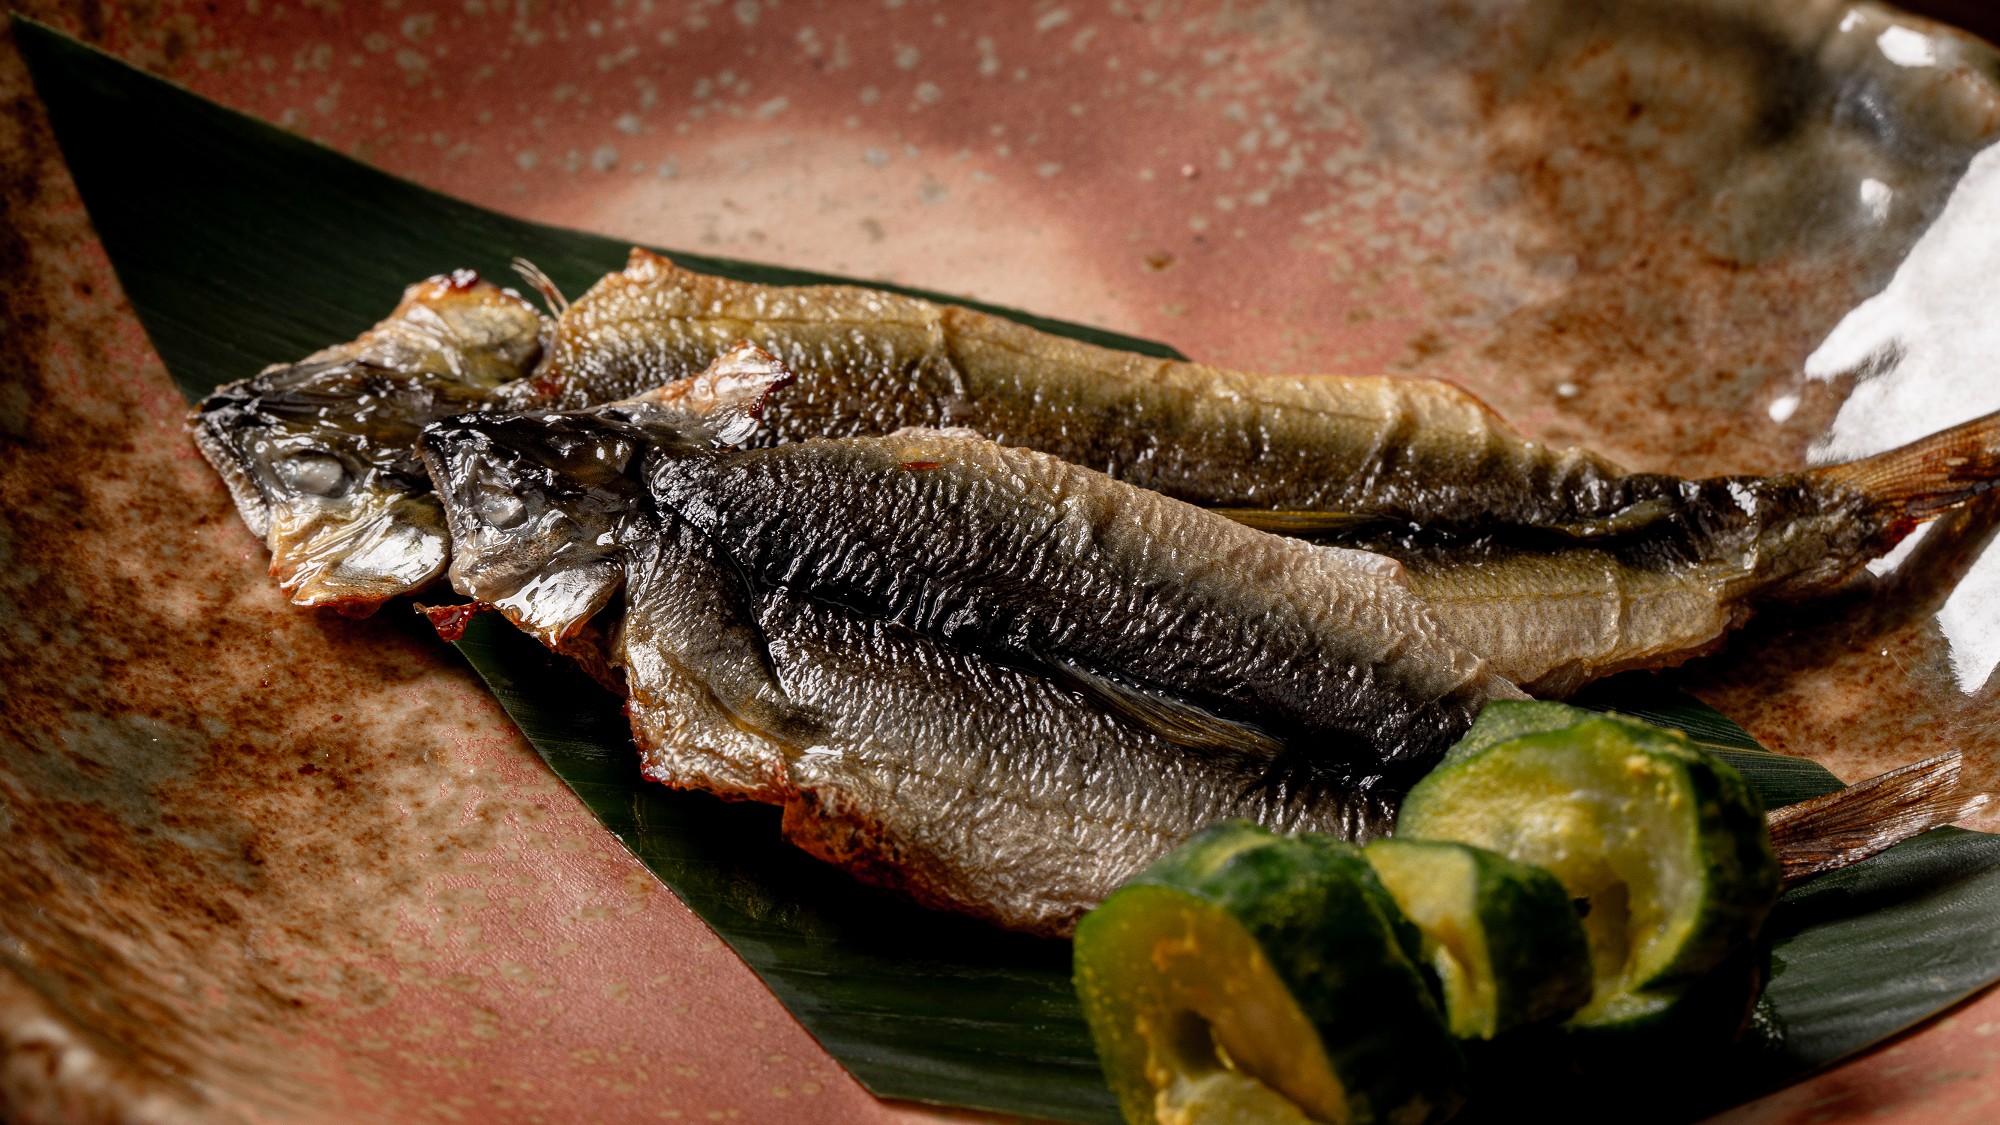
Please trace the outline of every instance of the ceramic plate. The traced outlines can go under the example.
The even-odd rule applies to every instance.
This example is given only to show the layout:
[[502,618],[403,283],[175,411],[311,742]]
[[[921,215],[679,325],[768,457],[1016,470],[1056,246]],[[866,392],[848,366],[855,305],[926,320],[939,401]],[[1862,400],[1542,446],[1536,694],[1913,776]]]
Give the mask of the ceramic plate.
[[[1988,371],[2000,299],[2000,64],[1982,43],[1879,7],[1790,2],[1199,4],[692,3],[304,5],[29,6],[148,69],[418,181],[499,210],[660,245],[920,285],[1162,339],[1201,360],[1260,369],[1409,372],[1461,381],[1530,433],[1680,474],[1758,472],[1870,452],[2000,406]],[[357,622],[290,611],[263,577],[264,556],[180,431],[181,403],[96,244],[15,53],[0,54],[5,97],[0,352],[0,559],[0,730],[2,1097],[24,1119],[881,1120],[929,1113],[870,1099],[546,771],[461,664],[398,614]],[[1851,779],[1952,746],[1992,754],[2000,559],[1983,559],[1988,511],[1940,527],[1843,598],[1764,618],[1677,679],[1777,749],[1816,757]],[[1973,1120],[1997,1091],[1986,1045],[2000,1006],[1990,995],[1909,1039],[1736,1114],[1746,1120]]]

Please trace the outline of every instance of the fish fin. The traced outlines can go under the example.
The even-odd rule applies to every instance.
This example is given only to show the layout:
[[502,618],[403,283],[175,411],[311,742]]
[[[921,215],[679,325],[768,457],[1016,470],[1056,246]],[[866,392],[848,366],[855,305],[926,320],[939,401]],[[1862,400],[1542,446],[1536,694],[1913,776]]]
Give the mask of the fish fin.
[[739,341],[698,374],[676,381],[626,400],[626,404],[639,404],[666,409],[688,418],[699,420],[712,442],[719,446],[733,446],[747,439],[756,427],[770,396],[796,380],[796,376],[782,361],[749,341]]
[[1666,499],[1657,497],[1632,504],[1610,516],[1600,518],[1553,525],[1550,530],[1580,540],[1601,539],[1639,531],[1674,513],[1674,505]]
[[1382,521],[1382,517],[1375,515],[1311,510],[1216,507],[1209,510],[1233,521],[1256,530],[1288,535],[1303,536],[1350,530]]
[[1259,760],[1274,760],[1286,750],[1282,742],[1253,726],[1216,716],[1196,706],[1095,673],[1065,662],[1047,661],[1055,679],[1137,727],[1177,745],[1199,750],[1218,750]]
[[1766,819],[1786,884],[1851,865],[1931,829],[1962,819],[1987,804],[1989,794],[1973,791],[1961,783],[1964,762],[1959,751],[1950,751],[1860,782],[1839,791],[1773,810]]
[[530,260],[517,256],[511,260],[511,268],[542,296],[552,314],[559,317],[566,313],[570,303],[550,277]]
[[1872,457],[1808,470],[1805,476],[1849,486],[1863,493],[1889,520],[1906,528],[1964,503],[2000,484],[2000,411],[1961,424]]
[[593,554],[577,560],[554,559],[504,595],[492,597],[490,604],[512,623],[554,651],[565,652],[565,645],[623,589],[625,575],[621,559]]

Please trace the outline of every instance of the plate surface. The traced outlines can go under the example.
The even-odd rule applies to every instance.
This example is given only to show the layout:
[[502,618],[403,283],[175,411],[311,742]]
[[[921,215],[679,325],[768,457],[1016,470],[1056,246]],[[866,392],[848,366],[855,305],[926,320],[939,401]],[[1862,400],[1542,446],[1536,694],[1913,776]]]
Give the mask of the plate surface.
[[[2000,222],[2000,110],[1988,48],[1876,10],[1814,4],[1507,5],[1053,5],[983,14],[940,5],[618,4],[525,12],[487,0],[354,11],[267,3],[221,12],[195,5],[38,11],[196,89],[477,203],[638,240],[951,290],[1166,340],[1207,361],[1296,370],[1395,370],[1457,378],[1536,435],[1678,472],[1759,471],[1876,448],[1999,406],[2000,390],[1977,369]],[[864,1120],[909,1113],[871,1102],[543,770],[464,671],[405,622],[317,619],[283,609],[223,494],[178,432],[179,400],[117,292],[11,51],[0,57],[5,94],[4,389],[4,774],[7,1100],[25,1112],[296,1118],[786,1116]],[[1967,520],[1838,604],[1768,617],[1680,679],[1777,748],[1813,755],[1852,778],[1953,745],[1992,751],[1983,534]],[[1997,1091],[1986,1044],[2000,1010],[1990,995],[1910,1040],[1740,1113],[1747,1120],[1972,1117]]]

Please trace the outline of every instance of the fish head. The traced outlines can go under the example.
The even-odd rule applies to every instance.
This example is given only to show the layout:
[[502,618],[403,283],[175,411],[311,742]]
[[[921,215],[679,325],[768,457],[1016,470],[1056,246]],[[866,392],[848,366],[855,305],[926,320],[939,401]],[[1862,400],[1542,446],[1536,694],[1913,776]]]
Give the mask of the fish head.
[[447,540],[444,519],[414,448],[417,433],[436,409],[436,392],[420,380],[361,361],[297,363],[219,389],[196,409],[189,424],[197,446],[226,482],[245,522],[270,547],[272,574],[294,604],[329,607],[357,615],[369,613],[385,600],[425,585],[442,571]]
[[580,411],[473,414],[441,421],[425,430],[420,446],[450,528],[451,584],[460,594],[494,605],[518,626],[555,647],[609,603],[624,582],[624,547],[657,526],[642,476],[648,463],[704,460],[713,450],[743,441],[755,430],[767,397],[794,378],[780,361],[750,344],[730,349],[701,373],[632,399]]
[[446,519],[415,446],[422,427],[437,416],[482,408],[496,387],[521,378],[540,355],[544,319],[522,299],[462,271],[410,286],[392,315],[350,342],[219,388],[189,414],[189,429],[198,448],[223,479],[244,521],[272,551],[271,572],[292,602],[364,615],[392,597],[414,591],[443,573],[448,543]]
[[578,630],[610,601],[623,584],[623,546],[651,526],[650,507],[635,474],[643,439],[626,423],[588,411],[569,414],[466,415],[435,423],[424,432],[420,445],[449,528],[451,585],[460,593],[496,607],[513,623],[553,647]]

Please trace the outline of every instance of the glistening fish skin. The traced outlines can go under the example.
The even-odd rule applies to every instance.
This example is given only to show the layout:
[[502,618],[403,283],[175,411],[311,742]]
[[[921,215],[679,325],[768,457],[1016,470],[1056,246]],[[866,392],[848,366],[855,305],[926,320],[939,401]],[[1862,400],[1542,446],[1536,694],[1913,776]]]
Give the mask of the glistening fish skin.
[[499,609],[516,625],[556,648],[613,598],[622,579],[623,546],[652,530],[651,512],[637,470],[643,452],[659,446],[688,452],[728,445],[754,429],[768,397],[794,377],[765,352],[746,344],[724,355],[700,375],[586,414],[506,413],[446,419],[424,432],[420,451],[444,503],[452,534],[451,582],[458,592]]
[[1596,454],[1525,441],[1476,398],[1445,382],[1410,378],[1259,375],[1136,355],[1051,336],[992,315],[886,292],[847,286],[770,287],[695,274],[645,250],[634,250],[625,271],[608,275],[567,309],[550,341],[549,357],[529,382],[509,392],[521,401],[579,407],[621,398],[695,374],[739,339],[758,344],[799,374],[799,385],[774,404],[753,444],[889,433],[906,426],[968,427],[999,443],[1036,449],[1195,505],[1346,513],[1433,525],[1527,524],[1589,532],[1633,503],[1634,479]]
[[1589,680],[1623,670],[1675,663],[1716,647],[1761,604],[1830,592],[1896,544],[1917,524],[1990,488],[2000,471],[2000,416],[1989,415],[1866,460],[1772,476],[1676,482],[1671,501],[1614,533],[1586,541],[1502,530],[1474,536],[1418,530],[1358,537],[1358,544],[1402,560],[1414,589],[1432,606],[1449,636],[1491,660],[1496,670],[1540,696],[1567,694]]
[[432,580],[441,564],[438,516],[415,466],[414,433],[426,420],[472,409],[550,410],[616,401],[697,374],[739,339],[763,345],[804,378],[753,437],[756,444],[891,432],[906,425],[969,426],[1002,443],[1033,447],[1203,506],[1298,509],[1427,522],[1523,521],[1589,529],[1626,502],[1617,468],[1585,451],[1553,451],[1521,439],[1476,399],[1447,384],[1418,379],[1257,376],[1136,356],[1072,342],[973,311],[856,287],[764,287],[697,275],[636,249],[626,270],[608,276],[551,324],[524,302],[463,272],[413,286],[393,316],[356,341],[220,389],[190,418],[199,445],[232,488],[247,523],[271,542],[274,572],[295,602],[363,612]]
[[[1060,936],[1115,886],[1209,821],[1240,815],[1280,830],[1318,830],[1362,840],[1387,830],[1391,797],[1326,782],[1272,777],[1260,762],[1196,753],[1122,721],[1057,683],[847,609],[769,589],[753,596],[737,568],[692,524],[633,500],[643,460],[684,460],[714,435],[716,411],[657,412],[628,403],[577,414],[523,418],[476,416],[440,422],[425,435],[426,454],[451,514],[458,560],[479,559],[489,594],[539,585],[570,569],[562,550],[537,547],[525,566],[506,536],[525,522],[480,490],[497,483],[573,547],[601,543],[606,510],[618,512],[617,546],[591,557],[617,560],[622,591],[610,648],[625,676],[629,712],[645,775],[664,784],[782,805],[784,834],[801,847],[866,879],[928,903],[1029,932]],[[573,635],[576,624],[544,615],[537,630],[545,641]],[[576,615],[591,613],[596,595],[569,603]],[[609,480],[602,466],[623,463],[625,473]],[[635,433],[651,444],[633,458]],[[537,426],[549,445],[534,447]]]
[[294,603],[366,614],[388,598],[420,588],[445,567],[448,541],[444,517],[416,451],[418,434],[434,418],[487,406],[496,387],[519,380],[540,356],[543,319],[525,301],[463,272],[412,285],[393,314],[354,341],[219,388],[191,413],[188,424],[197,446],[227,484],[244,520],[272,551],[271,572]]
[[800,373],[800,383],[777,400],[751,444],[887,433],[903,426],[965,426],[1003,444],[1036,449],[1153,491],[1224,511],[1258,526],[1398,557],[1451,636],[1491,660],[1497,672],[1541,694],[1563,694],[1614,671],[1676,663],[1713,648],[1762,603],[1827,593],[1898,541],[1917,522],[1986,488],[2000,473],[2000,421],[1991,420],[1850,466],[1784,474],[1691,481],[1665,474],[1629,473],[1596,454],[1526,441],[1478,401],[1449,384],[1417,379],[1253,375],[1117,352],[1047,335],[990,315],[884,292],[841,286],[771,288],[699,275],[637,250],[624,271],[607,276],[559,319],[547,362],[530,383],[536,400],[586,404],[693,373],[736,339],[754,340]]
[[[378,461],[411,419],[463,407],[537,409],[603,402],[695,373],[740,337],[760,342],[800,372],[800,384],[775,401],[749,444],[889,432],[906,425],[967,425],[1002,443],[1034,448],[1264,527],[1383,552],[1402,559],[1452,637],[1492,660],[1498,672],[1541,693],[1560,694],[1606,672],[1673,663],[1713,647],[1762,601],[1810,596],[1835,586],[1922,520],[2000,477],[2000,425],[1987,420],[1944,452],[1933,440],[1849,466],[1771,477],[1687,481],[1661,474],[1629,474],[1591,453],[1526,442],[1474,399],[1447,384],[1411,379],[1256,376],[1131,355],[1059,339],[977,312],[855,287],[770,288],[697,275],[640,250],[625,270],[607,277],[547,326],[519,301],[492,300],[490,340],[430,349],[439,356],[497,357],[469,381],[445,361],[393,359],[395,394],[382,393],[373,367],[300,365],[219,391],[197,418],[197,439],[235,489],[247,521],[273,544],[273,569],[295,601],[364,610],[431,579],[441,561],[439,515],[405,456],[364,471],[365,456],[336,457],[362,428]],[[314,496],[309,489],[335,464],[347,469],[337,496]],[[532,377],[491,382],[520,371],[542,337],[548,346]],[[272,461],[277,440],[329,455]],[[377,331],[409,333],[401,312]]]
[[[1034,452],[938,431],[908,430],[888,437],[811,441],[704,457],[659,459],[649,470],[655,501],[706,532],[753,586],[842,605],[953,646],[1075,681],[1143,716],[1157,699],[1178,715],[1208,713],[1221,728],[1247,727],[1270,740],[1261,753],[1359,784],[1412,776],[1433,764],[1488,700],[1521,695],[1474,653],[1448,640],[1427,607],[1408,591],[1395,565],[1380,557],[1257,532],[1200,509]],[[1230,748],[1260,754],[1252,738]]]

